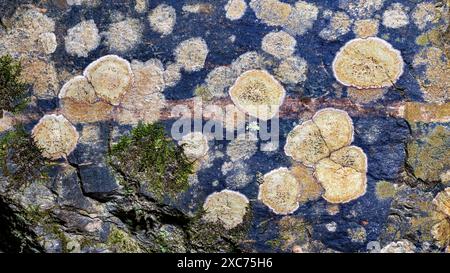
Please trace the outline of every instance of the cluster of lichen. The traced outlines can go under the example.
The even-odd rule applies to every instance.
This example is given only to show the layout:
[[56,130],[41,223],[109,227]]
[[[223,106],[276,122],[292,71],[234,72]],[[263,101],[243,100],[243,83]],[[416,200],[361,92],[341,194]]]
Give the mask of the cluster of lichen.
[[131,132],[131,134],[121,137],[118,143],[111,148],[110,164],[124,176],[125,180],[139,182],[140,185],[147,184],[148,191],[155,195],[155,197],[159,199],[163,198],[165,194],[174,197],[179,193],[187,190],[189,184],[188,179],[194,168],[193,162],[188,159],[184,153],[183,146],[179,146],[170,138],[166,134],[164,128],[160,123],[148,124],[139,123]]
[[125,232],[115,227],[112,227],[107,240],[106,245],[110,247],[113,251],[121,253],[139,253],[143,252],[143,251],[137,242]]
[[15,60],[9,55],[5,55],[0,57],[0,117],[4,116],[3,115],[3,110],[11,112],[16,112],[22,109],[26,104],[27,90],[26,85],[20,78],[22,68],[19,62]]
[[48,163],[42,155],[41,151],[35,144],[30,134],[26,132],[22,126],[17,126],[12,130],[4,133],[0,138],[0,168],[3,176],[8,178],[10,187],[19,188],[25,186],[34,181],[46,179],[47,173]]

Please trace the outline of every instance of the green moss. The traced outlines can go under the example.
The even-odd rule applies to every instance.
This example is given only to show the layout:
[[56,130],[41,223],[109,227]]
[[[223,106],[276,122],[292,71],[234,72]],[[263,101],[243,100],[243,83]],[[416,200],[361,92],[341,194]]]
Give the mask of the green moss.
[[113,226],[111,230],[106,243],[113,251],[121,253],[140,253],[143,251],[142,250],[138,243],[125,232]]
[[162,199],[167,194],[174,197],[179,193],[185,191],[189,187],[188,179],[189,175],[193,173],[194,168],[193,164],[184,154],[183,147],[175,144],[166,134],[163,126],[157,122],[153,124],[140,124],[132,130],[130,136],[123,136],[117,144],[113,145],[110,154],[110,162],[113,167],[122,174],[126,176],[126,181],[139,181],[140,184],[145,184],[150,192],[158,199]]
[[42,155],[40,149],[35,144],[29,133],[24,130],[22,126],[18,126],[13,130],[9,131],[0,137],[0,166],[3,176],[7,177],[12,187],[17,188],[24,186],[33,181],[47,179],[47,171],[48,163]]
[[[0,56],[0,110],[4,110],[15,113],[22,110],[26,106],[27,102],[26,98],[27,96],[27,90],[26,85],[20,78],[21,70],[21,66],[19,62],[14,60],[10,55]],[[3,111],[0,111],[0,117],[4,116],[3,115]]]

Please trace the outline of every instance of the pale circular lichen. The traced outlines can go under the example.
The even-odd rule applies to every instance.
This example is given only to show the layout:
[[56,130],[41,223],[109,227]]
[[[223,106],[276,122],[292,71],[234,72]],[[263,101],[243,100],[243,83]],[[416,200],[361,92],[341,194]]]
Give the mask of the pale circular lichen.
[[250,70],[239,76],[239,77],[229,91],[230,97],[234,104],[242,111],[247,113],[252,116],[264,120],[272,119],[278,112],[284,100],[286,93],[282,85],[271,75],[267,71],[261,70]]
[[65,46],[66,50],[70,55],[74,55],[80,57],[87,57],[89,53],[93,50],[97,48],[100,43],[101,38],[97,27],[94,20],[86,20],[88,21],[83,21],[68,30],[65,39]]
[[206,43],[204,39],[199,37],[194,37],[196,38],[191,38],[182,42],[176,47],[175,52],[175,58],[177,63],[181,65],[184,70],[188,72],[193,72],[201,70],[204,66],[209,51]]
[[225,6],[226,14],[226,18],[230,20],[237,20],[242,18],[246,11],[247,7],[247,3],[243,0],[228,0],[227,4]]
[[286,31],[292,35],[302,35],[312,28],[314,23],[317,19],[319,11],[318,7],[312,3],[309,3],[305,1],[297,1],[289,16],[287,20],[283,25],[283,27]]
[[270,26],[279,26],[284,25],[287,21],[292,11],[291,5],[282,2],[278,0],[250,0],[250,6],[253,10],[257,18],[261,20],[266,24]]
[[389,28],[397,29],[405,26],[409,24],[409,19],[406,8],[401,4],[399,3],[393,3],[383,14],[383,25]]
[[306,81],[306,75],[308,67],[306,60],[300,57],[294,56],[282,60],[278,67],[276,68],[275,73],[276,77],[283,83],[288,84],[297,84]]
[[60,100],[61,109],[64,115],[73,123],[82,122],[94,122],[104,120],[108,118],[112,110],[112,106],[104,101],[99,100],[93,87],[84,76],[76,76],[64,84],[58,96]]
[[32,137],[36,144],[42,151],[42,155],[47,158],[54,160],[68,156],[76,147],[79,135],[75,128],[64,116],[52,114],[50,115],[46,115],[40,119],[40,120],[34,127],[32,131]]
[[389,43],[379,38],[373,37],[365,39],[357,38],[350,41],[344,45],[336,55],[332,65],[335,78],[342,84],[346,86],[352,86],[361,89],[388,87],[392,86],[400,77],[403,73],[403,69],[404,63],[400,52],[392,47]]
[[330,108],[326,108],[316,112],[312,119],[316,126],[319,128],[321,135],[330,151],[334,151],[339,149],[350,144],[353,140],[353,132],[354,134],[353,122],[350,116],[344,111],[338,109]]
[[58,44],[57,43],[55,34],[52,32],[46,32],[39,35],[39,39],[38,39],[40,47],[41,47],[43,52],[46,54],[50,54],[54,53],[56,49]]
[[288,134],[286,142],[284,149],[286,155],[291,157],[295,160],[302,163],[307,166],[312,166],[320,160],[329,156],[330,155],[330,151],[326,143],[322,137],[319,129],[313,121],[309,120],[297,126]]
[[125,52],[130,50],[134,48],[141,40],[143,27],[141,23],[138,19],[132,19],[130,18],[123,21],[112,23],[104,34],[105,38],[106,38],[105,42],[111,51],[116,52]]
[[272,55],[277,58],[281,59],[286,58],[294,54],[296,43],[296,39],[284,31],[279,31],[277,32],[272,32],[263,37],[262,44],[262,50]]
[[259,188],[258,200],[260,200],[275,213],[284,215],[292,213],[299,208],[299,201],[298,201],[301,189],[300,184],[287,168],[282,167],[271,171],[263,176],[263,182]]
[[125,93],[129,91],[133,82],[133,75],[130,64],[127,60],[121,58],[115,55],[106,55],[89,64],[84,71],[84,76],[87,78],[94,88],[97,95],[112,105],[119,105],[121,100]]
[[209,149],[207,137],[200,132],[194,132],[187,134],[181,138],[182,139],[177,143],[183,147],[185,155],[190,159],[193,160],[201,159],[203,157],[207,155]]
[[171,6],[164,4],[160,4],[154,9],[150,13],[148,17],[152,30],[159,33],[163,35],[167,35],[172,33],[174,27],[176,22],[176,13],[175,9]]
[[234,228],[243,223],[245,214],[246,214],[249,206],[249,201],[246,196],[238,192],[229,190],[224,190],[220,192],[215,192],[208,196],[203,206],[205,213],[203,219],[208,222],[217,223],[222,224],[225,229],[230,230]]
[[352,23],[352,21],[348,15],[344,12],[336,12],[331,19],[328,26],[326,27],[320,31],[319,36],[323,39],[330,41],[334,41],[338,39],[340,37],[346,34],[350,31]]
[[232,68],[225,66],[219,66],[212,70],[207,76],[205,80],[205,87],[208,91],[209,94],[213,97],[224,97],[228,95],[226,91],[233,83],[235,80],[234,74]]
[[353,31],[358,38],[364,38],[377,36],[379,29],[379,21],[376,19],[364,19],[362,20],[358,20],[354,23],[353,30]]
[[347,203],[360,197],[366,193],[367,183],[367,178],[366,173],[363,173],[352,167],[347,167],[337,163],[327,157],[316,164],[314,174],[315,176],[321,184],[325,191],[322,197],[330,203]]

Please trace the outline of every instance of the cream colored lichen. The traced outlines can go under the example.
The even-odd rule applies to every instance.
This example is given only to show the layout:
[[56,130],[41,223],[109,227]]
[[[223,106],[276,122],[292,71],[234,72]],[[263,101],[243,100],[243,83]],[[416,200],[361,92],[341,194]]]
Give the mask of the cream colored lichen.
[[75,128],[64,116],[51,114],[52,115],[46,115],[40,119],[40,121],[34,127],[32,131],[32,137],[36,144],[42,151],[42,155],[47,158],[54,160],[64,157],[67,157],[76,147],[79,135]]
[[113,105],[118,105],[125,93],[129,91],[133,82],[133,74],[129,62],[115,55],[108,55],[100,58],[90,64],[84,71],[84,76],[87,78],[94,88],[96,95]]
[[150,13],[148,17],[152,30],[159,33],[163,35],[167,35],[172,33],[174,27],[176,22],[176,12],[174,8],[168,5],[164,4],[160,4],[154,9]]
[[409,19],[406,8],[401,4],[400,3],[396,3],[392,5],[383,13],[383,25],[389,28],[397,29],[405,26],[409,24]]
[[263,183],[260,185],[259,190],[258,198],[275,213],[284,215],[289,214],[298,209],[299,205],[298,199],[300,194],[300,184],[287,168],[279,168],[268,173],[263,176]]
[[354,146],[349,146],[353,140],[353,136],[354,130],[352,121],[348,114],[341,110],[331,108],[327,108],[319,111],[313,116],[312,120],[308,120],[297,126],[289,133],[284,149],[286,154],[295,160],[307,166],[314,168],[314,176],[323,188],[324,190],[322,197],[331,203],[345,203],[356,199],[365,194],[367,185],[367,169],[368,167],[367,158],[364,152],[361,148]]
[[434,3],[430,2],[422,2],[424,3],[419,3],[414,10],[412,16],[413,20],[417,27],[421,30],[423,30],[428,26],[436,19],[437,13],[436,8]]
[[184,154],[190,159],[195,160],[200,159],[205,156],[208,152],[209,148],[208,144],[208,140],[205,135],[204,135],[200,132],[194,132],[186,135],[182,137],[182,139],[177,143],[182,146],[184,150]]
[[52,32],[47,32],[40,34],[38,40],[40,46],[42,50],[45,54],[50,54],[54,53],[57,47],[57,43],[55,34]]
[[351,167],[346,167],[335,162],[328,158],[325,158],[317,163],[315,167],[315,176],[325,190],[325,193],[321,196],[330,203],[345,203],[356,199],[365,194],[367,185],[367,180],[366,173],[362,173]]
[[112,23],[104,34],[105,38],[106,38],[105,42],[111,51],[116,52],[124,52],[128,51],[132,49],[141,41],[143,32],[143,27],[140,21],[137,19],[130,18],[119,22]]
[[208,47],[204,39],[198,37],[195,38],[191,38],[182,42],[177,46],[175,50],[175,54],[176,62],[181,65],[184,70],[188,72],[193,72],[201,70],[204,67],[207,55],[208,55]]
[[224,190],[220,192],[215,192],[208,196],[203,206],[205,213],[203,219],[209,222],[222,224],[224,228],[229,230],[234,228],[243,223],[244,217],[247,212],[249,204],[249,201],[246,196],[238,192],[229,190]]
[[309,120],[295,127],[288,135],[284,149],[286,155],[291,157],[295,160],[300,162],[307,166],[313,166],[320,160],[329,156],[330,155],[330,151],[326,143],[322,137],[319,129],[313,121]]
[[388,87],[392,86],[399,78],[403,73],[403,69],[404,63],[400,52],[392,47],[392,45],[379,38],[371,37],[366,39],[357,38],[350,41],[340,49],[333,62],[333,73],[337,80],[342,84],[347,86],[351,86],[362,89]]
[[68,30],[65,39],[65,46],[66,50],[70,55],[74,55],[80,57],[87,57],[89,53],[93,50],[97,48],[100,43],[101,38],[97,27],[94,20],[86,20],[88,21],[83,21]]
[[353,31],[358,38],[362,38],[373,37],[377,36],[379,29],[379,21],[376,19],[365,19],[361,20],[357,20],[354,24],[353,29]]
[[300,57],[294,56],[283,60],[276,69],[275,72],[276,77],[282,82],[286,84],[297,84],[306,81],[306,75],[308,67],[306,60]]
[[336,12],[332,17],[328,26],[323,29],[319,34],[319,36],[323,39],[331,41],[337,40],[340,37],[346,34],[350,31],[352,23],[352,21],[350,17],[344,12]]
[[229,91],[230,97],[233,102],[241,111],[245,112],[254,117],[256,117],[262,120],[268,120],[275,116],[278,112],[279,108],[283,102],[285,97],[285,91],[282,85],[271,75],[267,71],[261,70],[250,70],[239,76],[239,77]]
[[326,143],[328,148],[332,151],[334,151],[350,144],[353,140],[353,124],[352,120],[348,114],[344,111],[336,109],[331,108],[327,108],[319,111],[314,115],[312,119],[314,123],[319,129],[322,137]]
[[284,25],[287,21],[292,11],[291,5],[282,2],[278,0],[250,0],[250,6],[253,10],[257,18],[261,20],[266,24],[270,26],[279,26]]
[[212,97],[224,97],[228,95],[226,91],[233,83],[235,80],[235,76],[231,67],[225,66],[219,66],[212,70],[207,76],[205,80],[205,87],[208,91],[208,94]]
[[312,3],[304,1],[297,1],[290,14],[287,20],[283,25],[283,29],[292,35],[302,35],[312,28],[315,21],[317,20],[319,11],[318,7]]
[[279,31],[277,32],[272,32],[268,34],[263,38],[261,47],[263,51],[267,52],[267,53],[272,55],[277,58],[281,59],[286,58],[290,56],[294,53],[296,44],[296,39],[284,31]]
[[247,8],[247,3],[243,0],[228,0],[227,4],[225,6],[226,13],[226,17],[230,20],[237,20],[242,18]]

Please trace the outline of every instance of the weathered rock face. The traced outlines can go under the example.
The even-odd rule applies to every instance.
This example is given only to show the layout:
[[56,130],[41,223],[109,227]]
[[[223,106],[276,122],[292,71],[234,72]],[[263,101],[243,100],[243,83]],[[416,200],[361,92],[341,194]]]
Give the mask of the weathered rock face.
[[357,0],[336,1],[302,0],[130,1],[0,1],[0,56],[9,55],[21,64],[21,71],[13,71],[0,59],[1,94],[11,94],[13,86],[23,91],[27,98],[19,103],[11,96],[2,96],[2,105],[15,105],[2,111],[0,122],[0,252],[374,252],[393,253],[450,251],[450,187],[449,2],[442,0],[413,1]]

